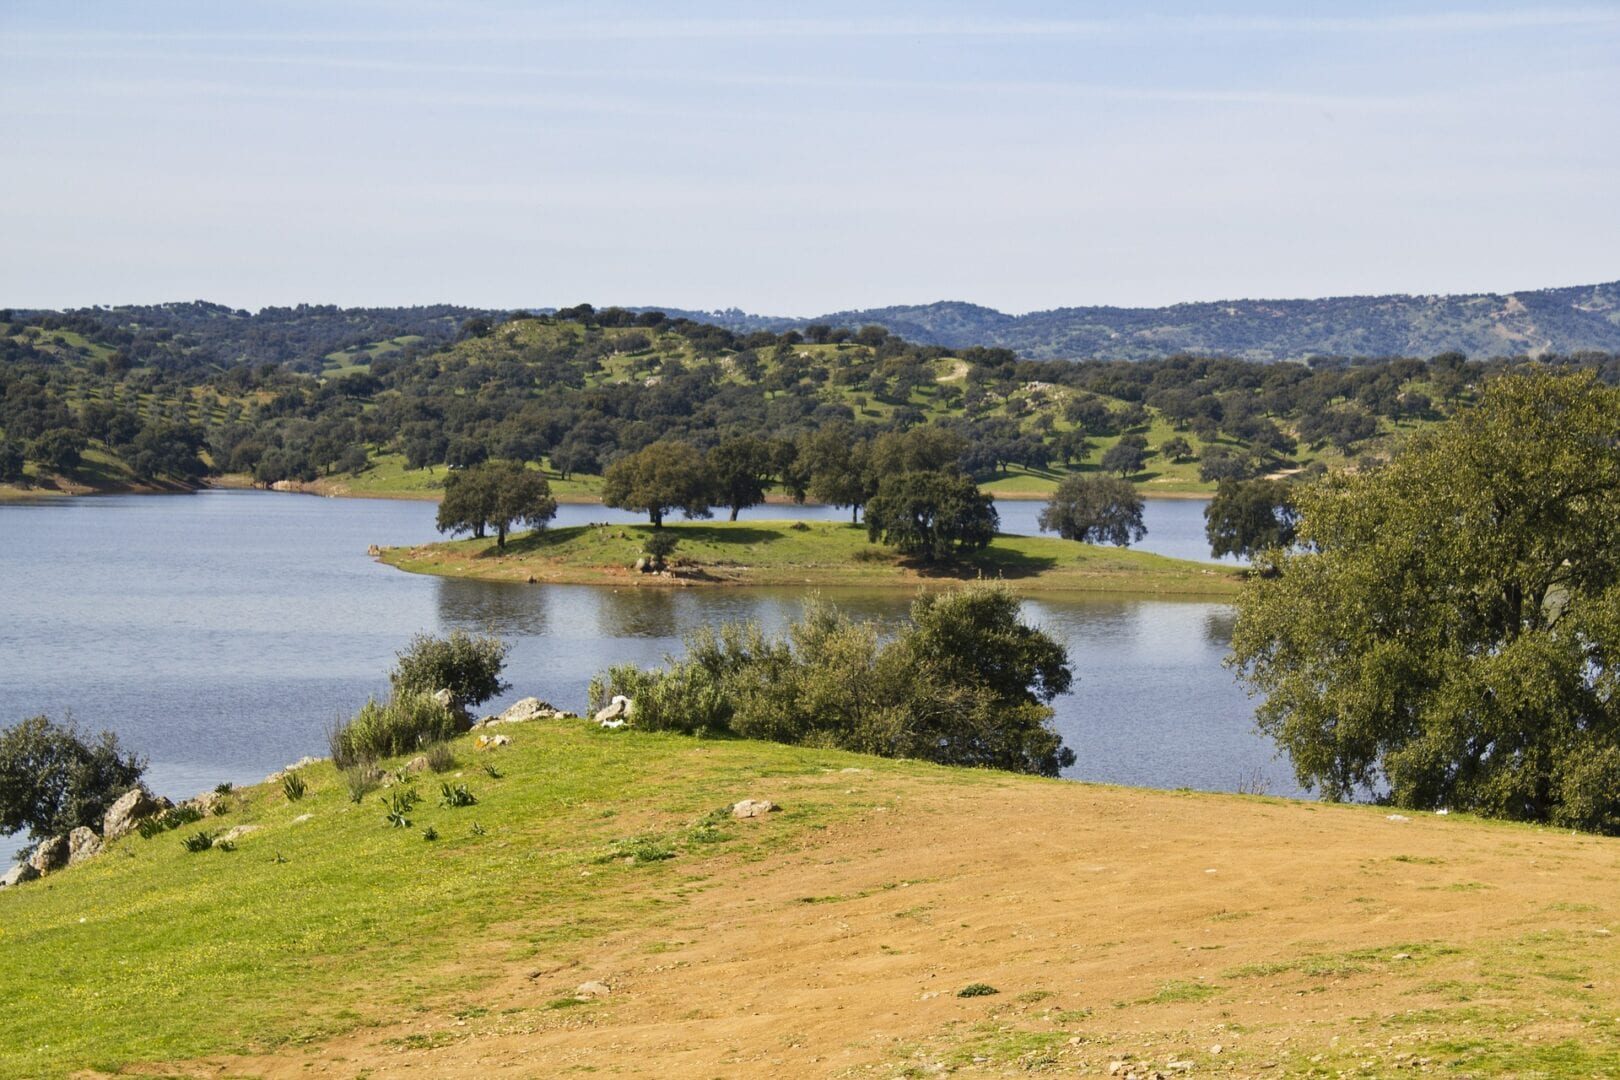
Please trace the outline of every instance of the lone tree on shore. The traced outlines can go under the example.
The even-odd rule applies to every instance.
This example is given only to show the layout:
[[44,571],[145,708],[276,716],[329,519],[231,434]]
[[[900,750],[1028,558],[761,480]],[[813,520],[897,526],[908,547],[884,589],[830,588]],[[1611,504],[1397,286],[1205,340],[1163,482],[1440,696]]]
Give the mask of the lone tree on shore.
[[496,533],[497,547],[503,551],[508,530],[521,523],[537,530],[545,527],[556,514],[557,504],[543,475],[513,462],[501,461],[454,470],[446,480],[444,497],[440,504],[436,524],[439,532],[471,532],[475,538],[483,538],[490,529]]
[[26,828],[35,839],[64,834],[81,825],[100,830],[104,815],[113,802],[139,784],[146,767],[144,759],[121,748],[115,735],[104,730],[97,738],[85,738],[71,722],[56,724],[41,714],[0,732],[0,832],[9,833]]
[[680,510],[689,518],[709,518],[715,500],[712,480],[701,453],[689,444],[675,440],[661,440],[614,462],[603,474],[603,502],[609,506],[648,513],[653,528],[661,528],[664,516],[672,510]]
[[1293,504],[1291,488],[1284,482],[1261,479],[1243,480],[1228,478],[1220,481],[1215,495],[1204,511],[1206,536],[1216,557],[1230,554],[1251,558],[1266,548],[1287,547],[1293,543],[1298,525],[1298,513]]
[[1123,479],[1071,475],[1061,482],[1039,514],[1038,523],[1041,531],[1055,531],[1065,539],[1094,544],[1107,543],[1123,547],[1140,540],[1147,534],[1143,519],[1144,502],[1133,485]]
[[906,554],[916,555],[929,562],[953,560],[965,552],[985,549],[993,538],[1000,521],[991,496],[981,493],[971,477],[958,471],[904,472],[883,479],[865,511],[869,541],[882,540]]
[[1336,800],[1360,794],[1414,809],[1454,809],[1620,835],[1620,391],[1600,385],[1589,375],[1538,374],[1502,376],[1487,384],[1480,406],[1413,440],[1389,465],[1376,471],[1335,475],[1298,491],[1300,546],[1262,552],[1238,602],[1232,662],[1262,701],[1257,725],[1289,753],[1300,783]]
[[736,521],[741,510],[764,502],[766,486],[774,472],[774,463],[771,448],[764,440],[751,436],[740,436],[724,440],[706,455],[706,465],[713,482],[718,503],[730,508],[729,521]]

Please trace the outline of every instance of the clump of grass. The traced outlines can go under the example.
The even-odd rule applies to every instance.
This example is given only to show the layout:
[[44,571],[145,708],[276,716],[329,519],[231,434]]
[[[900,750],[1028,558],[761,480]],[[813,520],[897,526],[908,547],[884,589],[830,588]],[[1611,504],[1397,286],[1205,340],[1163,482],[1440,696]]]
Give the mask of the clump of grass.
[[404,692],[379,703],[375,698],[369,699],[353,718],[328,730],[328,741],[334,762],[342,769],[364,761],[397,756],[452,738],[460,732],[461,722],[451,711],[427,693]]
[[456,768],[458,763],[448,744],[441,742],[434,742],[426,748],[424,755],[427,759],[428,769],[437,774],[447,772]]
[[185,850],[190,853],[196,853],[210,849],[214,846],[214,840],[211,834],[200,831],[182,839],[182,844]]
[[616,840],[593,861],[603,863],[624,860],[629,860],[635,863],[647,863],[667,860],[675,857],[676,853],[673,845],[656,837],[644,836]]
[[188,805],[173,807],[158,814],[147,817],[137,823],[137,831],[142,838],[149,839],[168,831],[202,820],[204,815],[197,807]]
[[455,808],[471,806],[476,804],[478,800],[470,792],[464,783],[452,786],[447,782],[441,785],[442,796],[440,802],[441,807]]
[[356,804],[363,802],[364,798],[379,787],[384,774],[373,763],[365,762],[352,765],[342,770],[350,801]]
[[423,840],[430,842],[435,841],[440,837],[437,831],[431,824],[423,832]]
[[301,776],[297,772],[289,773],[283,778],[282,787],[285,796],[289,802],[295,802],[301,800],[307,792],[307,785]]
[[998,989],[985,983],[977,982],[968,985],[957,992],[956,996],[960,998],[968,998],[995,995],[1001,993]]
[[215,793],[222,796],[227,796],[233,793],[234,786],[232,782],[227,781],[219,784],[213,789]]

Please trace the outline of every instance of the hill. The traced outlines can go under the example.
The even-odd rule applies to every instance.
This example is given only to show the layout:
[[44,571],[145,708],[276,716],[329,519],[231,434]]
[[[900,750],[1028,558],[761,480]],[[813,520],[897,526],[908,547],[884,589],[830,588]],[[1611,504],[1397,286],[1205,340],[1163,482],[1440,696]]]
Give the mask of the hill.
[[[426,792],[409,828],[389,828],[377,792],[355,804],[329,763],[304,766],[307,794],[292,803],[276,783],[231,792],[223,815],[145,840],[132,834],[92,861],[0,894],[0,960],[9,974],[0,1007],[0,1076],[466,1077],[602,1074],[663,1078],[1074,1074],[1114,1075],[1352,1076],[1426,1072],[1486,1076],[1613,1076],[1620,1072],[1620,905],[1611,889],[1618,842],[1499,823],[1258,798],[1101,787],[781,745],[602,730],[581,721],[540,721],[498,728],[513,741],[492,754],[459,739],[454,772],[405,779]],[[231,850],[185,851],[181,834],[247,826]],[[479,802],[463,809],[435,806],[440,783],[465,784]],[[746,798],[773,800],[781,811],[738,821],[724,808]]]
[[1179,304],[1162,308],[1068,307],[1013,316],[971,303],[946,302],[836,312],[809,319],[775,319],[726,310],[692,315],[733,329],[781,331],[821,323],[850,328],[877,324],[914,342],[961,348],[973,346],[1004,347],[1032,359],[1153,359],[1182,353],[1228,356],[1257,361],[1303,360],[1312,356],[1430,356],[1455,350],[1473,358],[1620,349],[1620,281],[1602,284],[1506,293],[1415,296],[1402,294],[1289,300],[1238,300]]

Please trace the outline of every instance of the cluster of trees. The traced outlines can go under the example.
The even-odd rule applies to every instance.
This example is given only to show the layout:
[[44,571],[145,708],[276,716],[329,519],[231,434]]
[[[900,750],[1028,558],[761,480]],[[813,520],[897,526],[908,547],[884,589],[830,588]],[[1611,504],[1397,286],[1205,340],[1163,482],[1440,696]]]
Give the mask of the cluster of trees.
[[910,621],[886,641],[871,622],[856,622],[822,601],[813,601],[802,618],[776,639],[751,626],[704,627],[687,639],[686,657],[652,672],[633,665],[614,666],[591,681],[593,708],[622,693],[634,701],[632,724],[640,729],[719,733],[790,743],[804,743],[958,765],[999,768],[1051,776],[1075,761],[1051,723],[1050,700],[1069,689],[1072,679],[1064,646],[1019,619],[1019,600],[1003,588],[977,588],[921,597],[912,605]]

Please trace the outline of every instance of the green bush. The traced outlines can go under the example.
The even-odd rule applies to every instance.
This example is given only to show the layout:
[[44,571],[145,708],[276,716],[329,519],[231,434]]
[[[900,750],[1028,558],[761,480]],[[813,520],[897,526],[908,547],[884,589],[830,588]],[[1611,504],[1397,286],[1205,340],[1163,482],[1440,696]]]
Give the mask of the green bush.
[[475,637],[457,629],[444,640],[419,633],[399,655],[398,662],[390,677],[396,699],[421,694],[432,694],[442,689],[449,689],[460,705],[476,705],[496,696],[510,687],[500,680],[508,645],[495,637]]
[[341,768],[346,769],[378,759],[417,751],[424,746],[452,738],[461,731],[461,720],[426,692],[399,693],[382,703],[370,698],[351,720],[337,728],[331,740],[335,763]]
[[873,624],[853,621],[830,605],[815,601],[782,640],[768,638],[755,626],[703,628],[687,638],[687,656],[651,672],[628,664],[612,668],[593,679],[590,690],[593,708],[621,693],[634,701],[631,723],[638,728],[699,734],[714,733],[1054,776],[1075,759],[1050,725],[1049,700],[1068,689],[1071,679],[1064,648],[1041,631],[1019,622],[1019,600],[1005,589],[979,587],[919,598],[912,608],[912,622],[884,643]]

